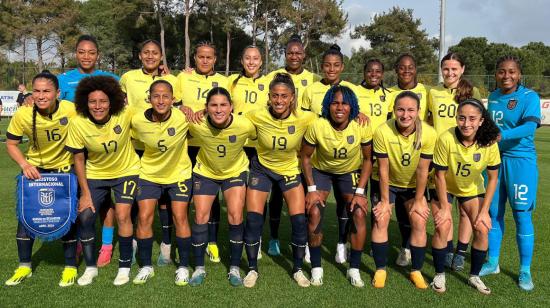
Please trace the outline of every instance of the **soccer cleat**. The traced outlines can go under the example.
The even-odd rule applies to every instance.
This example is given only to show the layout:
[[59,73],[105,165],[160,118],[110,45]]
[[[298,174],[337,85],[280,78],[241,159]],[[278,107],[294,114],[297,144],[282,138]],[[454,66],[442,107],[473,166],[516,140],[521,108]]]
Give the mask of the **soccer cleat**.
[[480,278],[479,276],[475,276],[473,275],[469,277],[468,282],[469,285],[475,288],[481,293],[487,295],[491,294],[491,290],[487,287],[486,286]]
[[452,262],[452,266],[451,267],[453,271],[462,271],[464,268],[465,261],[465,257],[461,255],[455,255]]
[[244,287],[251,288],[255,286],[259,275],[257,271],[253,270],[250,270],[247,274],[243,280],[243,283]]
[[445,256],[444,266],[447,268],[451,268],[452,266],[454,254],[452,253],[447,253]]
[[360,274],[359,269],[355,268],[351,268],[347,270],[347,275],[346,275],[350,282],[352,286],[360,288],[364,287],[364,282],[361,278]]
[[310,281],[312,286],[321,286],[323,283],[323,268],[321,267],[313,267],[311,271],[311,279]]
[[311,258],[309,248],[309,247],[306,243],[304,258],[304,262],[308,264],[311,264]]
[[479,276],[481,277],[492,274],[496,274],[500,273],[500,269],[499,264],[494,264],[490,262],[485,262],[487,263],[483,264],[482,268],[480,271]]
[[62,273],[62,276],[59,282],[59,286],[62,287],[66,287],[74,285],[77,275],[77,269],[74,267],[65,267]]
[[109,245],[102,245],[99,254],[97,262],[97,267],[101,268],[102,267],[106,266],[110,263],[112,255],[113,245],[111,244]]
[[411,254],[410,249],[406,248],[401,248],[401,249],[398,256],[396,260],[396,265],[403,267],[405,267],[411,265]]
[[189,271],[187,267],[179,267],[175,272],[175,284],[178,286],[185,286],[189,284]]
[[307,278],[302,270],[298,270],[293,274],[293,278],[297,283],[300,287],[309,287],[310,285],[311,284],[309,279]]
[[139,271],[133,281],[133,284],[140,285],[145,284],[149,278],[155,277],[154,276],[154,270],[152,266],[143,266]]
[[206,252],[208,255],[211,262],[218,263],[220,262],[219,250],[217,244],[214,242],[208,244]]
[[446,280],[445,273],[436,273],[432,282],[430,285],[433,290],[439,293],[444,293],[446,290]]
[[374,277],[372,281],[372,285],[376,288],[384,288],[387,275],[387,273],[385,269],[377,269],[374,275]]
[[119,268],[117,275],[112,283],[116,286],[124,285],[125,284],[129,282],[130,278],[130,268]]
[[427,289],[428,287],[428,285],[424,278],[419,270],[415,270],[410,273],[410,280],[412,281],[416,288],[421,289]]
[[14,286],[19,284],[24,280],[31,277],[32,275],[32,271],[31,267],[25,266],[19,266],[14,272],[13,276],[6,281],[4,285],[10,286]]
[[85,271],[82,276],[78,279],[77,283],[81,286],[85,286],[90,284],[92,283],[94,278],[98,276],[98,271],[97,267],[87,267],[85,270]]
[[172,261],[170,256],[171,252],[171,244],[166,244],[163,242],[161,242],[159,255],[157,261],[157,265],[160,266],[164,266],[172,264]]
[[233,268],[229,271],[228,275],[228,279],[230,283],[230,285],[234,287],[238,287],[243,285],[243,280],[240,276],[240,272],[238,268]]
[[345,244],[343,243],[338,243],[336,248],[335,261],[336,263],[341,264],[345,263],[347,258],[348,253],[347,252],[347,248]]
[[532,281],[531,274],[528,272],[520,272],[518,281],[518,285],[522,290],[527,291],[531,291],[534,289],[534,285]]
[[191,278],[189,282],[189,285],[193,287],[199,286],[203,284],[206,276],[206,272],[205,272],[204,268],[197,268],[193,273]]
[[268,254],[271,256],[279,256],[281,255],[280,248],[280,244],[278,239],[271,239],[269,242]]
[[134,265],[136,262],[137,245],[137,240],[134,238],[132,241],[132,263],[130,264]]

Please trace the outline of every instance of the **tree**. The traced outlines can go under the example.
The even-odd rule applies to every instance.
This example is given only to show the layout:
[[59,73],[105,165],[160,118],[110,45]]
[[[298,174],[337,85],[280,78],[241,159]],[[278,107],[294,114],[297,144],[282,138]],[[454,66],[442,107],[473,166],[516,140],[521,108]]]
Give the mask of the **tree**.
[[486,38],[482,37],[467,37],[462,39],[458,44],[453,46],[449,48],[449,52],[455,52],[459,54],[465,63],[465,74],[470,75],[484,75],[486,74],[483,55],[487,48],[488,43]]
[[438,39],[434,38],[429,38],[427,32],[421,28],[421,20],[414,18],[412,9],[402,9],[398,7],[393,7],[387,12],[375,16],[370,24],[365,24],[356,26],[351,36],[355,39],[363,38],[369,42],[371,47],[369,50],[361,49],[355,52],[362,52],[361,57],[365,60],[369,58],[378,58],[384,63],[386,67],[392,67],[396,59],[403,53],[410,53],[415,57],[419,72],[436,72],[437,68],[436,55],[435,53],[438,47]]

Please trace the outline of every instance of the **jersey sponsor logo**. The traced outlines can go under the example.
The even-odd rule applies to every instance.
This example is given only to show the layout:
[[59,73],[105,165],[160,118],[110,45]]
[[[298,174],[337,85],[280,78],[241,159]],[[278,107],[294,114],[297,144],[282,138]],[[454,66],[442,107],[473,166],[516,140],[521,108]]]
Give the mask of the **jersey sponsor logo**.
[[232,135],[228,137],[230,143],[235,143],[237,139],[237,136],[236,135]]
[[113,130],[116,134],[120,134],[122,131],[122,129],[120,125],[116,125],[113,129]]
[[64,117],[59,120],[60,125],[63,125],[64,126],[68,124],[68,118],[66,117]]
[[380,95],[380,100],[381,102],[385,102],[386,100],[386,96],[384,95]]
[[295,132],[295,127],[296,126],[292,125],[288,127],[288,133],[290,134],[294,134]]
[[169,136],[174,136],[176,132],[175,128],[173,127],[171,127],[167,129],[167,132]]
[[513,110],[517,105],[517,100],[515,99],[510,99],[508,102],[507,107],[509,110]]
[[475,153],[474,152],[473,157],[474,162],[479,162],[481,159],[481,153]]
[[218,82],[212,82],[212,87],[215,88],[213,87],[218,87]]
[[55,190],[52,188],[43,188],[38,191],[39,195],[39,198],[38,198],[40,205],[44,207],[48,207],[52,205],[55,201]]
[[260,91],[264,91],[264,85],[262,84],[258,84],[258,88]]
[[353,144],[354,142],[354,136],[347,136],[347,140],[348,144]]
[[142,80],[136,79],[135,82],[142,83],[148,83],[148,81],[144,80]]
[[302,87],[303,85],[304,87],[307,86],[308,82],[307,80],[301,80]]

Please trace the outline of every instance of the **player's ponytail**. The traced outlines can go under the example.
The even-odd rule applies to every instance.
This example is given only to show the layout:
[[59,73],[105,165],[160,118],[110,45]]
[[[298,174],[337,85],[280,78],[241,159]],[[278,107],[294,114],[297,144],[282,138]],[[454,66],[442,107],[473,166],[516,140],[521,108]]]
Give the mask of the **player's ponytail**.
[[276,86],[281,84],[287,87],[292,93],[294,97],[290,107],[292,113],[296,113],[297,104],[296,91],[295,86],[292,79],[290,75],[286,73],[277,73],[274,77],[272,81],[270,82],[269,87],[270,91]]
[[[418,113],[415,119],[415,130],[416,134],[414,143],[413,144],[413,148],[416,150],[420,150],[422,146],[422,121],[418,115]],[[417,109],[420,110],[420,99],[414,92],[410,91],[404,91],[400,93],[395,97],[394,106],[394,114],[396,113],[396,109],[398,106],[398,102],[403,98],[407,97],[415,100],[417,104]]]
[[33,141],[32,148],[34,151],[38,151],[40,150],[39,148],[37,132],[36,125],[37,109],[36,105],[33,105],[32,118],[32,137]]
[[467,80],[463,78],[461,78],[457,86],[457,87],[454,98],[455,102],[459,103],[467,99],[469,99],[473,98],[473,90],[474,88],[472,84]]
[[327,56],[333,55],[339,57],[342,62],[344,61],[344,57],[341,51],[340,45],[334,44],[330,46],[329,49],[324,52],[322,57],[323,61],[324,61]]
[[500,130],[494,122],[491,117],[488,111],[485,107],[482,102],[474,98],[470,98],[463,101],[458,105],[457,111],[460,112],[461,108],[466,105],[470,105],[476,107],[480,111],[483,121],[481,125],[478,129],[476,133],[475,138],[478,147],[486,147],[492,145],[497,140]]

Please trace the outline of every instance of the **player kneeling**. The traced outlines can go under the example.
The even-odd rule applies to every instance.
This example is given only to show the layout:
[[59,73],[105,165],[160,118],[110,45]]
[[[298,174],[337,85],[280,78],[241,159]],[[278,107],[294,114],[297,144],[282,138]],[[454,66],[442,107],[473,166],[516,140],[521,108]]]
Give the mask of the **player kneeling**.
[[196,267],[190,282],[191,287],[203,284],[206,274],[204,264],[204,256],[208,241],[208,223],[213,203],[221,188],[227,206],[229,229],[230,251],[231,256],[228,276],[231,286],[242,286],[242,281],[239,268],[243,245],[243,210],[245,203],[247,174],[249,162],[243,148],[248,138],[256,139],[256,131],[251,122],[246,118],[232,114],[233,107],[229,93],[225,88],[215,87],[208,92],[206,107],[206,118],[197,124],[190,124],[190,131],[193,138],[201,145],[193,172],[193,198],[195,209],[195,222],[192,228],[193,249],[196,260]]
[[[467,214],[474,230],[474,238],[471,251],[471,265],[469,283],[480,292],[484,294],[490,294],[490,289],[481,281],[479,274],[487,253],[488,243],[488,233],[491,228],[491,219],[489,215],[489,208],[496,188],[500,163],[500,156],[498,146],[496,142],[499,130],[480,101],[473,99],[469,99],[459,104],[457,112],[457,126],[441,134],[437,142],[434,155],[437,197],[439,201],[439,207],[432,207],[436,228],[432,243],[432,250],[435,269],[436,274],[431,285],[436,292],[446,292],[444,266],[448,234],[451,222],[451,203],[455,196],[459,205]],[[481,174],[487,168],[488,182],[487,189],[485,190],[484,180]]]
[[359,274],[359,268],[363,248],[366,236],[366,228],[365,215],[367,214],[368,204],[365,194],[365,187],[370,176],[372,168],[371,155],[372,133],[370,127],[363,127],[353,120],[358,116],[359,109],[357,98],[350,88],[336,85],[330,88],[324,98],[322,108],[322,117],[316,120],[308,129],[304,137],[301,150],[302,169],[308,186],[308,191],[306,197],[306,206],[308,217],[309,249],[311,256],[312,271],[311,276],[311,284],[317,286],[323,285],[323,270],[321,266],[321,247],[323,236],[322,227],[325,204],[331,189],[331,185],[337,185],[342,198],[349,206],[349,211],[353,220],[351,239],[350,267],[347,274],[351,284],[357,287],[363,287],[364,283]]
[[139,272],[133,281],[134,284],[144,284],[154,273],[151,260],[153,239],[152,227],[155,207],[162,196],[167,196],[170,201],[173,219],[176,229],[176,240],[179,259],[179,263],[175,279],[175,285],[187,285],[189,280],[189,256],[191,248],[191,232],[188,222],[188,205],[192,194],[191,165],[187,150],[187,141],[188,123],[182,112],[172,108],[174,100],[172,86],[168,81],[158,80],[151,84],[149,91],[149,101],[153,107],[133,116],[132,123],[135,137],[144,144],[144,153],[141,159],[137,198],[139,207],[138,224],[136,234],[138,241],[138,250],[141,267]]

